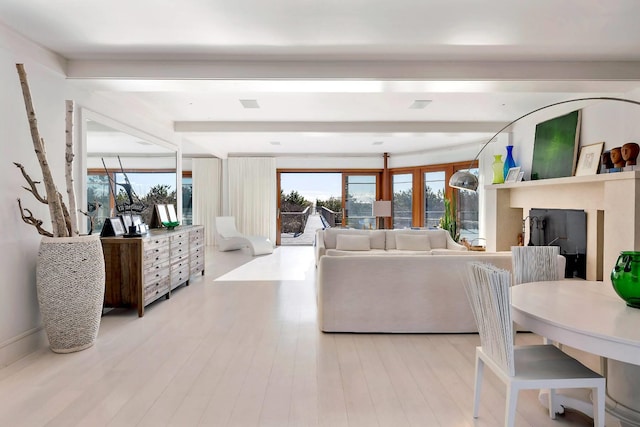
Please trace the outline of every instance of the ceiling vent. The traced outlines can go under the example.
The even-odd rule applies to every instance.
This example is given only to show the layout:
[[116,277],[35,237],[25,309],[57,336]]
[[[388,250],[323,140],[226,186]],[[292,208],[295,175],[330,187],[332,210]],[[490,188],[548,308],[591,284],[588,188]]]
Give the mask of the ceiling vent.
[[409,108],[412,109],[423,109],[433,101],[429,100],[413,100],[415,101],[411,104]]
[[240,102],[245,109],[254,108],[260,108],[259,104],[258,104],[257,100],[253,99],[239,99]]

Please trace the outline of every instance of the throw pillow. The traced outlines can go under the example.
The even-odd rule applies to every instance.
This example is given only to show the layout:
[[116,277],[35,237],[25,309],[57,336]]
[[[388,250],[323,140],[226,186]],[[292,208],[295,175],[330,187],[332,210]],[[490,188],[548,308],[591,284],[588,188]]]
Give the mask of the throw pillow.
[[337,235],[336,249],[340,250],[361,251],[366,251],[370,250],[370,241],[369,236],[365,236],[344,234],[339,234],[341,235]]
[[431,250],[430,240],[428,235],[423,234],[396,234],[396,246],[398,250],[423,251],[427,251]]

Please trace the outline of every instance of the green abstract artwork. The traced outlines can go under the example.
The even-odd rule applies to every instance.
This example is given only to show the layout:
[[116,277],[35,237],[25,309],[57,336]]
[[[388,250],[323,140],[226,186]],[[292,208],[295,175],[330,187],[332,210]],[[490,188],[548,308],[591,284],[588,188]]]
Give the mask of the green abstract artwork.
[[531,175],[531,180],[573,176],[575,168],[580,128],[581,111],[577,110],[568,114],[537,124],[535,133],[534,148]]

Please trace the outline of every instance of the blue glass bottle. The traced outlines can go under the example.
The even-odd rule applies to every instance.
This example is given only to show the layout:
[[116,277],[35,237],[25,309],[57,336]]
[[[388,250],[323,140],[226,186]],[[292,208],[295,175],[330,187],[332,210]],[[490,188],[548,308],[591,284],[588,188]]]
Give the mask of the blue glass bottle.
[[507,176],[510,168],[515,167],[516,165],[512,152],[513,151],[513,147],[512,145],[508,145],[507,147],[506,145],[507,154],[506,158],[504,162],[504,171],[503,169],[504,174],[504,178],[505,180]]

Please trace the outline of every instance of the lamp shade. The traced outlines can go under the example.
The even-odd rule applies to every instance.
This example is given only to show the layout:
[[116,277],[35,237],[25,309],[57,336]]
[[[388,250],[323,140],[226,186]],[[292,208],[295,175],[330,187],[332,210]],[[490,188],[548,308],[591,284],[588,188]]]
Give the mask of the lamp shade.
[[463,190],[477,191],[478,185],[478,178],[473,174],[467,170],[461,170],[454,173],[451,177],[449,182],[449,186]]
[[387,201],[381,200],[379,201],[374,201],[373,206],[373,216],[378,217],[390,217],[391,215],[391,201]]

